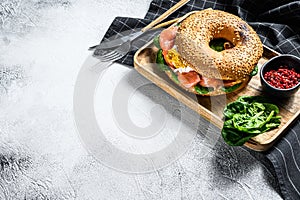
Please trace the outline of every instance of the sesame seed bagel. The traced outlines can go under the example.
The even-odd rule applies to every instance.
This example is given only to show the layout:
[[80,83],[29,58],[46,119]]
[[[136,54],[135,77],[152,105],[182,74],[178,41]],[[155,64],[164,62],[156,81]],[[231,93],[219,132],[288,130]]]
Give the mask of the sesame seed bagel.
[[[242,80],[249,79],[249,75],[253,70],[261,57],[263,52],[263,46],[256,32],[244,21],[240,18],[232,14],[223,11],[207,9],[208,10],[199,11],[192,14],[182,21],[176,35],[175,44],[180,55],[192,65],[191,67],[197,72],[202,75],[209,78],[216,78],[226,80]],[[210,41],[218,38],[222,38],[230,42],[233,46],[232,48],[226,49],[220,52],[211,49],[209,45]]]

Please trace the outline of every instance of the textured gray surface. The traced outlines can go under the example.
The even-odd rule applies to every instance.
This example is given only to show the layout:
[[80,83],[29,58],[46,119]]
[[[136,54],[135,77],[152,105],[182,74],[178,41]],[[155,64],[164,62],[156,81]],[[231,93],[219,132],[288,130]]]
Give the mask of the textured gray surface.
[[[89,155],[81,143],[74,124],[72,107],[74,86],[80,67],[89,54],[87,47],[97,43],[104,33],[115,16],[143,17],[151,0],[140,1],[118,0],[114,1],[104,0],[53,0],[49,1],[43,0],[1,0],[0,5],[0,143],[0,199],[280,199],[276,180],[269,163],[262,155],[249,151],[244,148],[231,148],[224,144],[221,138],[215,145],[211,146],[205,142],[205,138],[213,138],[219,133],[217,129],[207,132],[207,123],[202,119],[197,129],[197,136],[188,150],[180,159],[166,167],[151,173],[141,174],[132,174],[122,173],[104,166]],[[158,101],[167,94],[151,84],[148,89],[140,91],[136,99],[152,96],[152,101]],[[108,72],[107,76],[112,76],[116,82],[119,76],[130,73],[132,77],[142,78],[137,73],[115,63]],[[171,97],[166,96],[169,100],[173,101]],[[102,88],[105,95],[106,88]]]

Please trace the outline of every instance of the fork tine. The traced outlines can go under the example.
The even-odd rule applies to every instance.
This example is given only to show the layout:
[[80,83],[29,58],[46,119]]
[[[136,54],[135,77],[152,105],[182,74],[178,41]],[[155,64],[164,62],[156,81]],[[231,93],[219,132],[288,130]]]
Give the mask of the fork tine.
[[114,55],[118,53],[116,51],[112,51],[108,53],[103,55],[99,56],[99,58],[106,58]]
[[111,51],[110,52],[103,55],[98,55],[97,57],[100,61],[104,62],[108,62],[109,61],[113,62],[121,58],[127,54],[131,47],[131,42],[129,41],[122,44],[122,45],[115,49]]
[[115,55],[115,56],[103,59],[100,60],[103,61],[105,62],[108,61],[114,61],[119,59],[123,57],[125,55],[119,54],[117,55]]
[[117,52],[113,52],[115,53],[107,56],[102,57],[105,58],[109,59],[119,55],[121,54]]
[[100,60],[109,60],[114,59],[114,58],[119,56],[120,54],[116,52],[116,53],[113,54],[109,56],[101,57]]
[[103,57],[99,57],[100,60],[111,60],[115,58],[115,57],[121,55],[117,53],[114,54],[109,56]]

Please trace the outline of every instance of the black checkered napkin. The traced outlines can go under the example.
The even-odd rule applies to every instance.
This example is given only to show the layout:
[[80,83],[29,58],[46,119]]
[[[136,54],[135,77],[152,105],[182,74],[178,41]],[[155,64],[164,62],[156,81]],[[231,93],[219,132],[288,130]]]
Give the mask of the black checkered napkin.
[[[258,0],[244,0],[238,1],[216,0],[192,0],[166,19],[168,20],[182,16],[187,13],[194,10],[202,10],[206,8],[210,8],[227,11],[240,17],[249,23],[256,31],[265,45],[281,53],[286,53],[295,55],[300,57],[300,2],[289,0],[268,0],[264,1]],[[295,124],[287,133],[272,149],[265,153],[273,164],[278,178],[282,194],[287,199],[300,199],[300,121],[298,120]],[[180,0],[153,0],[150,5],[149,9],[144,19],[137,19],[121,17],[117,17],[109,28],[103,40],[112,39],[124,35],[124,31],[133,32],[138,28],[142,28],[152,21],[178,2]],[[134,45],[131,52],[117,62],[131,66],[133,65],[133,56],[136,50],[152,38],[153,34],[137,41]]]
[[[153,20],[149,19],[140,19],[130,18],[116,17],[106,33],[102,41],[108,41],[139,31],[149,23]],[[125,56],[122,58],[116,61],[116,62],[130,66],[132,66],[133,62],[133,56],[135,52],[149,41],[156,35],[159,34],[160,30],[155,30],[157,31],[150,31],[145,34],[137,39],[133,41],[131,49],[129,53]],[[95,50],[94,53],[95,56],[100,54],[100,50]]]
[[[289,53],[300,57],[300,38],[299,34],[300,30],[300,3],[295,1],[288,2],[286,1],[265,1],[263,2],[258,0],[228,1],[223,0],[211,1],[199,1],[193,0],[183,6],[177,11],[168,17],[166,20],[174,19],[194,10],[202,10],[206,8],[212,8],[229,12],[239,16],[246,21],[256,30],[264,44],[281,53]],[[148,11],[143,19],[120,17],[115,18],[105,35],[103,39],[105,41],[114,39],[136,31],[140,28],[144,27],[178,2],[178,0],[153,0],[151,3]],[[126,56],[116,62],[132,66],[133,64],[133,56],[136,50],[139,48],[155,35],[151,34],[134,42],[132,50]],[[97,50],[93,53],[97,56]]]

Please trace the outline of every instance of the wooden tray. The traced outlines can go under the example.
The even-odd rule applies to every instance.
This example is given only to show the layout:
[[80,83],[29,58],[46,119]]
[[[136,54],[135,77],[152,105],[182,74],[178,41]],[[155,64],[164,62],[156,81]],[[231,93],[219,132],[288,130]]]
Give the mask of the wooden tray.
[[[161,88],[168,93],[198,113],[219,128],[222,129],[223,125],[223,117],[224,103],[220,102],[218,105],[218,99],[225,98],[220,96],[212,97],[203,97],[197,94],[197,99],[191,98],[191,94],[178,86],[169,79],[165,73],[160,71],[156,66],[150,63],[155,63],[156,55],[158,49],[154,46],[152,42],[150,42],[137,51],[134,57],[134,67],[138,72]],[[258,151],[264,151],[270,148],[283,134],[286,129],[296,120],[300,113],[300,96],[299,92],[290,98],[286,99],[274,99],[274,103],[279,107],[280,111],[279,115],[282,115],[281,125],[277,128],[254,137],[245,144],[248,148]],[[259,74],[258,74],[252,78],[246,88],[236,93],[232,93],[225,96],[227,104],[234,101],[240,96],[246,95],[251,96],[261,95],[268,96],[262,90],[259,77]],[[259,61],[258,65],[259,69],[266,61],[275,56],[280,54],[265,46],[264,47],[263,57]],[[212,100],[214,105],[213,110],[211,107]]]

